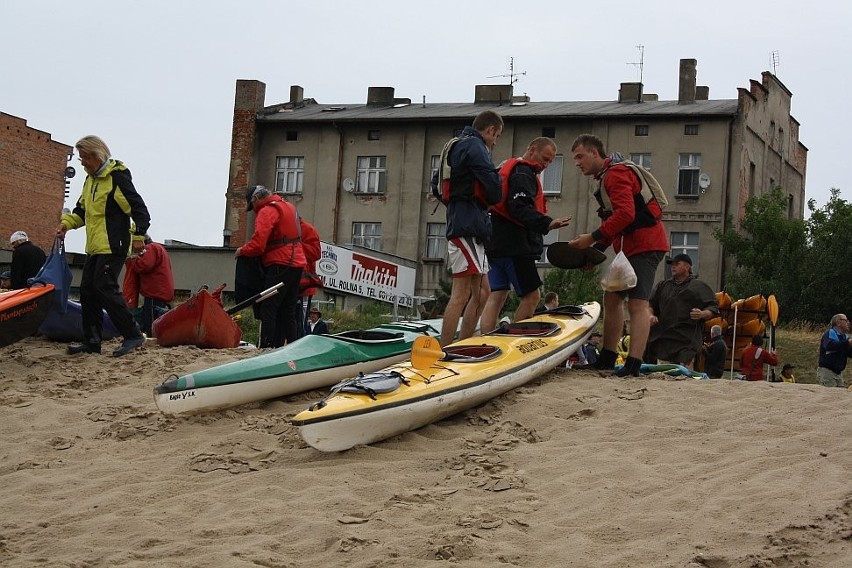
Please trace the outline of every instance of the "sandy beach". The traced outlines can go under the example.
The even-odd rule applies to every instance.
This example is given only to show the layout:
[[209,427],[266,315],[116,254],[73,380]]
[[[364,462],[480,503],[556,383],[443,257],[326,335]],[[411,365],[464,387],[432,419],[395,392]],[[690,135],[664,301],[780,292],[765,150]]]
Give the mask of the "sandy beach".
[[289,419],[323,394],[318,391],[199,416],[172,419],[157,412],[151,390],[166,377],[253,355],[243,349],[204,351],[191,347],[161,348],[151,343],[129,356],[65,355],[65,345],[31,337],[0,350],[0,566],[9,567],[261,566],[277,568],[311,566],[383,567],[435,566],[446,561],[458,566],[695,567],[852,567],[852,391],[800,384],[662,378],[610,379],[589,371],[558,369],[481,407],[374,445],[325,455],[304,444]]

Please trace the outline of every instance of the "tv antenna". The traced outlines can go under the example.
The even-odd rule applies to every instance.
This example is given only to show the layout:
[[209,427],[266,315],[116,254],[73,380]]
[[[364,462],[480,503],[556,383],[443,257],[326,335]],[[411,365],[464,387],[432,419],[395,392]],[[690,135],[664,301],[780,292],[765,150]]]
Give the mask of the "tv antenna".
[[644,46],[640,44],[640,45],[635,46],[639,51],[639,62],[628,62],[627,65],[632,65],[638,69],[639,75],[639,82],[642,83],[643,81],[644,54]]
[[772,70],[773,75],[777,75],[777,67],[780,62],[780,55],[778,50],[773,50],[770,54],[770,62]]
[[525,76],[526,72],[515,73],[514,68],[513,57],[510,57],[509,66],[509,73],[485,77],[488,78],[509,77],[509,84],[512,85],[519,81],[519,76]]

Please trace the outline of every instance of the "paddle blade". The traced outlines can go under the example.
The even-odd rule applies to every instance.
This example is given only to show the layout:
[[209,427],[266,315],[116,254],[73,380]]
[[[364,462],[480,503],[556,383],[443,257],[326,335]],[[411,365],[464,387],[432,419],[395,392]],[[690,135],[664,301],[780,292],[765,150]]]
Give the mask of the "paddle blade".
[[770,320],[773,326],[777,325],[777,321],[779,316],[779,306],[775,295],[770,295],[767,302],[767,307]]
[[416,338],[412,346],[411,361],[412,366],[417,369],[424,369],[431,366],[445,355],[440,346],[439,342],[436,338],[427,336],[421,336]]

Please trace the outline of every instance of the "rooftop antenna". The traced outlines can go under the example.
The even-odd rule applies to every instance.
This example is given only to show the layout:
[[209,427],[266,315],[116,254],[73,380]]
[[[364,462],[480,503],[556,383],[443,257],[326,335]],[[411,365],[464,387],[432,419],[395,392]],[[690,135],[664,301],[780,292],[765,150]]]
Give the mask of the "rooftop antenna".
[[773,50],[770,55],[771,59],[771,66],[773,75],[777,75],[777,67],[780,62],[780,55],[778,50]]
[[643,81],[644,54],[644,46],[640,44],[640,45],[635,46],[639,51],[639,62],[628,62],[627,65],[631,65],[635,66],[638,70],[639,74],[639,82],[642,83]]
[[509,77],[509,84],[512,85],[519,81],[519,76],[525,76],[526,72],[515,73],[514,68],[513,57],[510,57],[509,67],[510,73],[491,76],[485,78]]

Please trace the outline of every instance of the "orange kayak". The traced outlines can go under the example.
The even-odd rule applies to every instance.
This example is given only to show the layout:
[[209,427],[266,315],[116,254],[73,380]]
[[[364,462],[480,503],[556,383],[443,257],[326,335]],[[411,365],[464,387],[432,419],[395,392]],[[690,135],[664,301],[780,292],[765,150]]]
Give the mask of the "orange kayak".
[[718,305],[720,310],[727,310],[731,308],[732,299],[730,295],[723,291],[720,291],[715,294]]
[[181,345],[194,345],[201,348],[232,348],[238,346],[241,338],[241,329],[207,290],[201,290],[186,301],[166,313],[153,322],[152,331],[159,345],[167,347]]
[[0,293],[0,347],[12,344],[35,333],[51,309],[55,291],[54,284],[8,291]]

